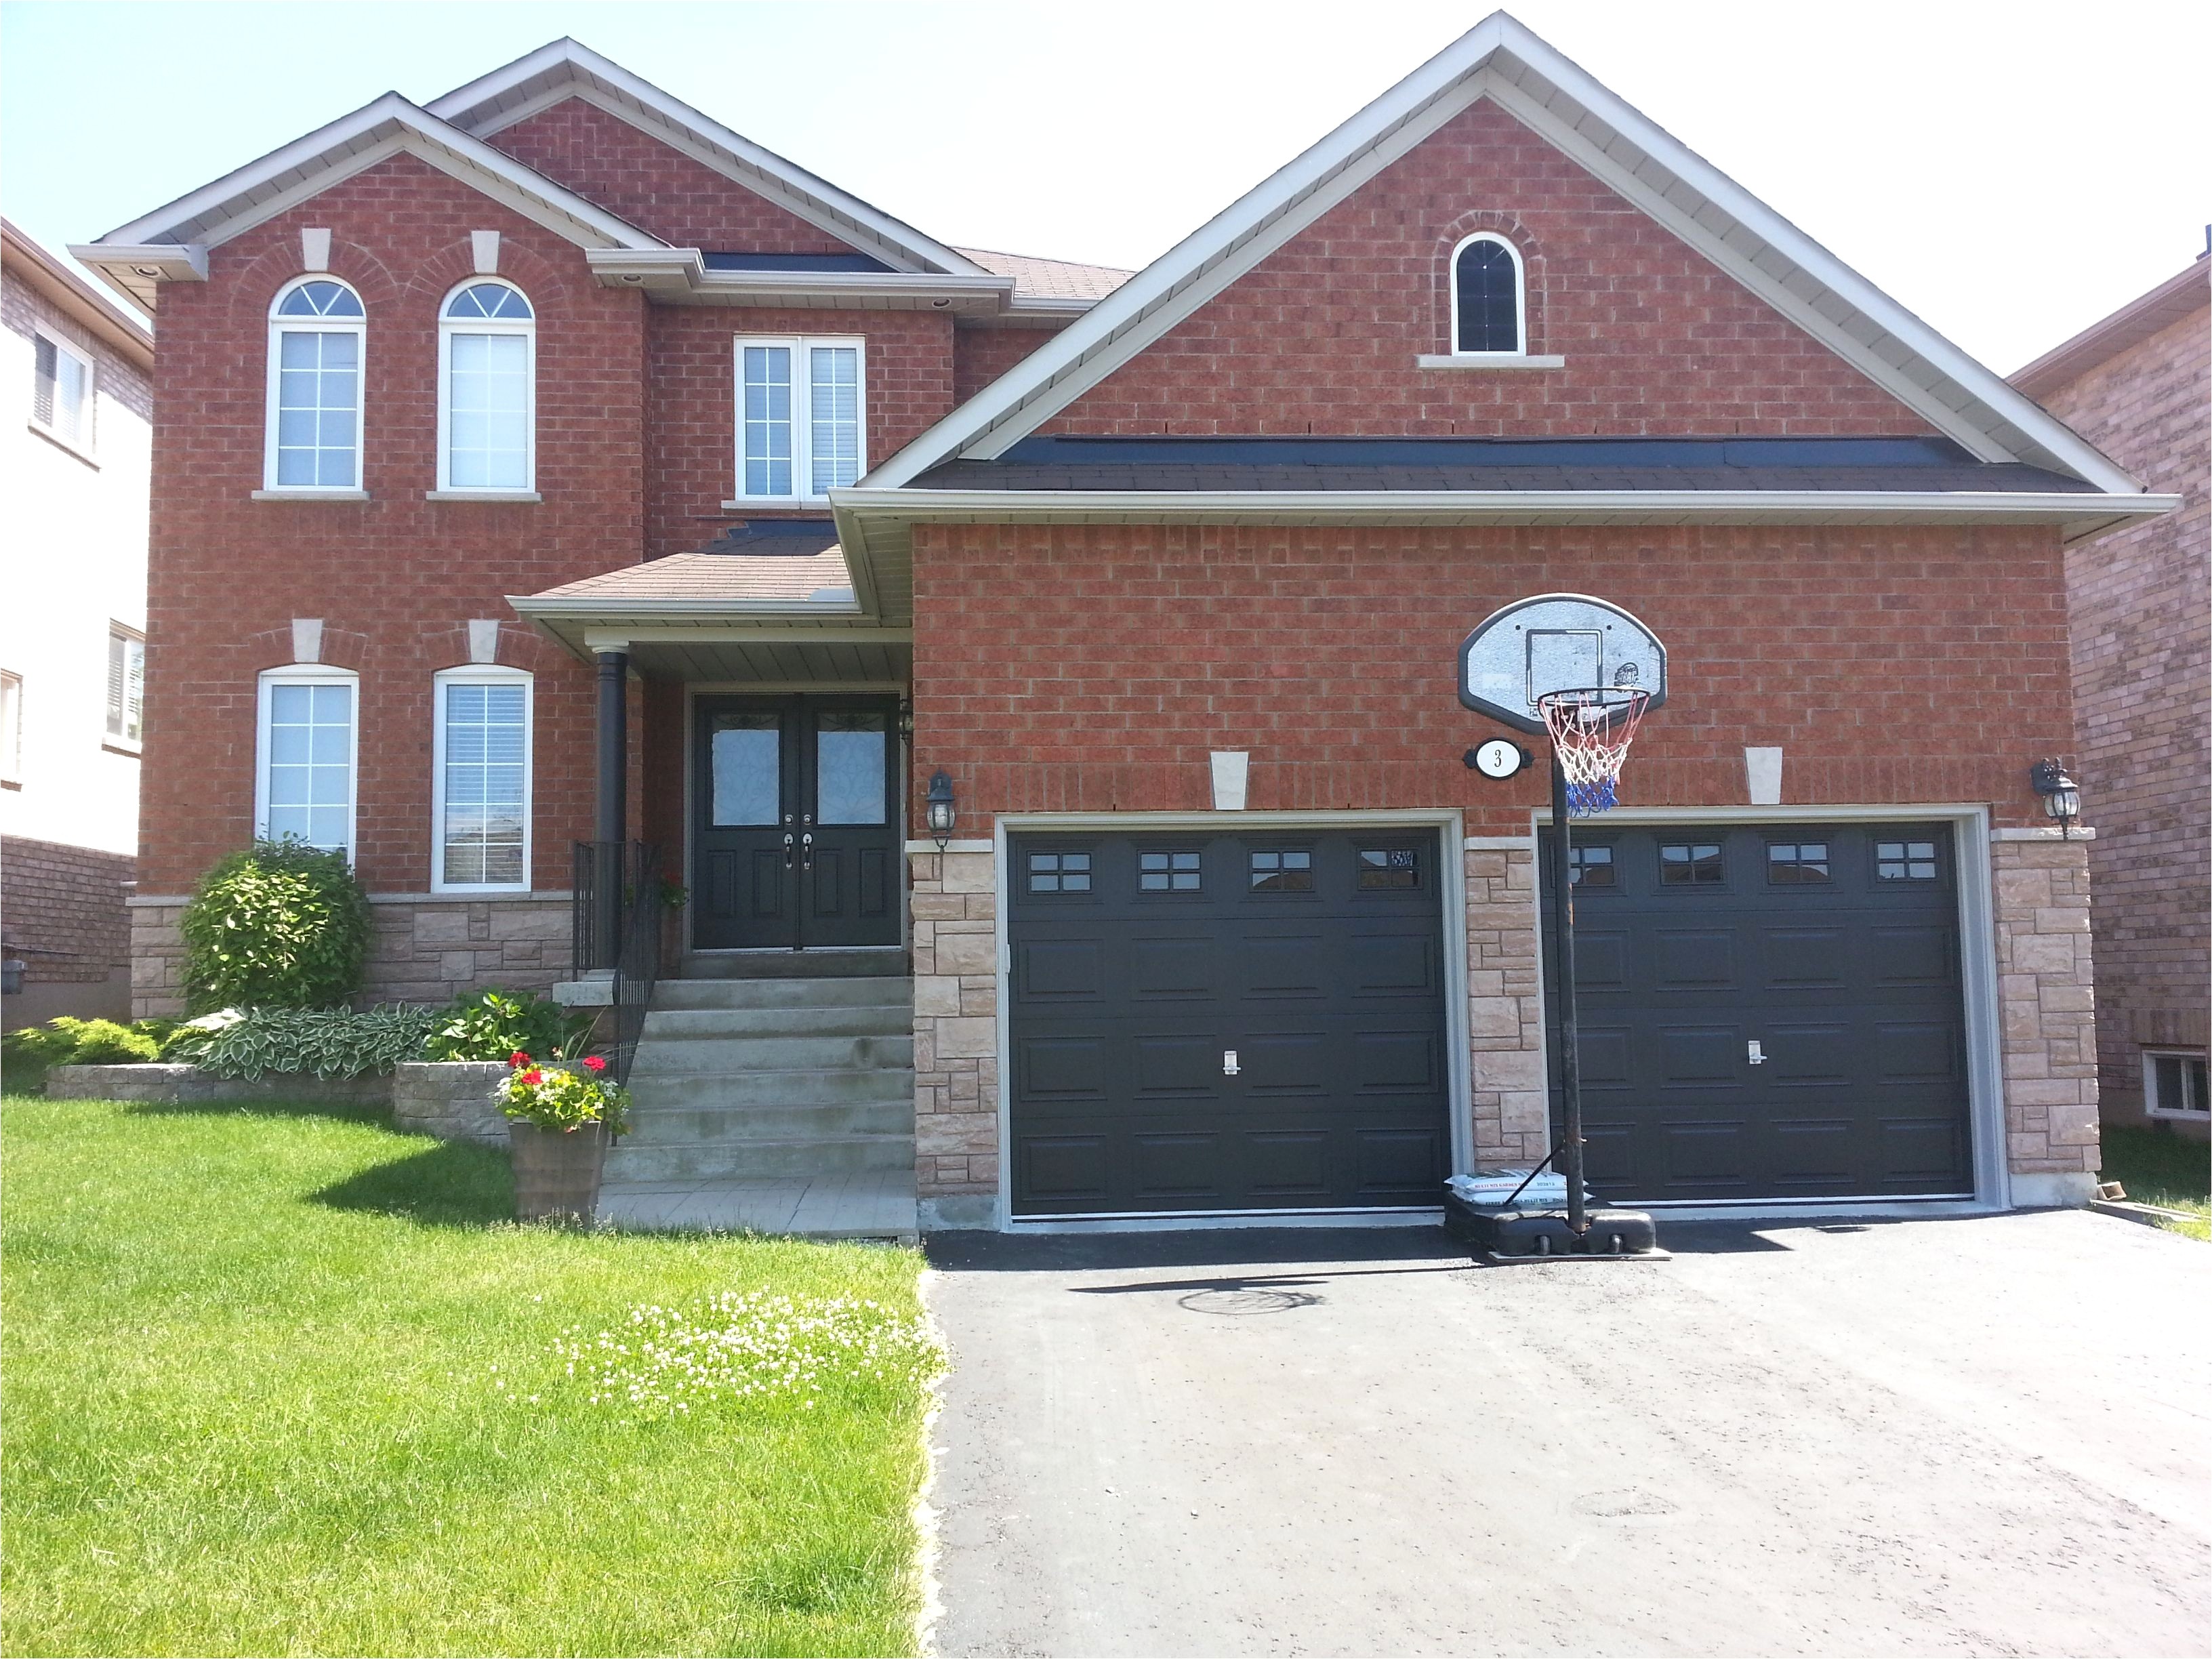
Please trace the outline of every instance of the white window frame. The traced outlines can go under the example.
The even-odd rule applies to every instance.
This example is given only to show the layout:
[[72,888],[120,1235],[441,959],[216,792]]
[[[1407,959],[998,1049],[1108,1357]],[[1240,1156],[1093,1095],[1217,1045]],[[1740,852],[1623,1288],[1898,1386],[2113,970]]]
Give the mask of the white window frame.
[[12,671],[0,670],[0,782],[20,788],[21,782],[21,757],[24,690],[22,676]]
[[[535,495],[537,489],[537,317],[534,300],[519,285],[500,276],[478,274],[457,283],[441,298],[438,309],[437,422],[436,489],[440,495],[466,498],[505,499]],[[520,335],[526,339],[525,479],[520,486],[456,486],[451,483],[449,435],[451,405],[451,340],[455,333]],[[459,293],[488,283],[507,289],[521,298],[532,314],[527,320],[448,318],[447,310]]]
[[[307,273],[284,283],[272,298],[269,310],[264,422],[264,494],[307,498],[365,496],[367,461],[365,435],[368,385],[366,303],[353,285],[327,272]],[[356,398],[354,450],[356,459],[353,485],[283,484],[278,482],[278,450],[282,336],[290,333],[350,333],[356,337]],[[279,317],[279,309],[290,294],[311,283],[328,282],[349,291],[362,307],[363,315],[357,319]]]
[[139,698],[140,734],[133,735],[127,730],[131,714],[131,689],[126,653],[122,713],[124,728],[118,729],[103,725],[106,746],[137,753],[143,744],[144,635],[138,629],[111,620],[107,635],[111,659],[118,639],[137,646],[140,663]]
[[33,430],[85,459],[90,460],[95,453],[97,426],[97,360],[89,349],[41,322],[33,323],[34,339],[45,341],[55,349],[58,357],[65,356],[77,364],[82,373],[82,433],[72,437],[51,422],[39,420],[36,407],[36,361],[34,346],[33,368],[34,383],[29,424]]
[[[1475,361],[1520,358],[1527,356],[1528,325],[1528,301],[1525,264],[1519,251],[1509,239],[1496,231],[1477,231],[1462,239],[1452,249],[1448,270],[1449,300],[1448,337],[1452,357]],[[1513,267],[1516,300],[1516,341],[1511,350],[1462,350],[1460,341],[1459,263],[1467,248],[1480,241],[1494,244],[1506,250]]]
[[346,685],[352,690],[352,718],[349,736],[346,855],[349,864],[357,863],[359,788],[359,750],[363,714],[359,672],[320,664],[294,664],[261,671],[257,685],[254,832],[256,841],[269,839],[268,784],[271,690],[276,685]]
[[[2208,1058],[2206,1051],[2177,1048],[2146,1048],[2142,1050],[2143,1105],[2147,1116],[2173,1121],[2203,1122],[2212,1119],[2212,1113],[2205,1109],[2205,1103],[2200,1102],[2197,1109],[2160,1103],[2154,1061],[2160,1059],[2171,1059],[2205,1065]],[[2185,1079],[2185,1095],[2189,1085]]]
[[[432,813],[430,860],[430,890],[436,893],[518,893],[531,890],[534,844],[534,676],[527,671],[495,665],[475,665],[441,671],[434,675]],[[523,691],[522,879],[516,883],[487,884],[452,883],[444,879],[446,807],[446,690],[450,685],[520,685]]]
[[[817,347],[851,349],[855,351],[857,434],[856,478],[866,476],[869,469],[866,340],[860,336],[737,336],[733,337],[733,443],[735,487],[727,508],[767,504],[819,505],[827,502],[827,495],[809,493],[812,466],[811,349]],[[779,495],[746,493],[744,351],[750,347],[784,347],[791,350],[793,368],[793,491]]]

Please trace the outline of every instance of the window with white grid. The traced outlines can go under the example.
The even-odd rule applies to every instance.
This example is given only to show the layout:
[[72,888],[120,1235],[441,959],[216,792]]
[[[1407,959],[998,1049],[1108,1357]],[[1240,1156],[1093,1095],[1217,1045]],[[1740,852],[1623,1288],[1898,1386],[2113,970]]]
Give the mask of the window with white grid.
[[737,501],[820,501],[831,489],[855,483],[866,468],[865,347],[857,337],[740,337],[736,341]]
[[351,853],[354,846],[358,678],[348,671],[305,665],[265,672],[260,678],[256,836],[267,841],[295,838],[319,848]]
[[535,314],[520,289],[502,281],[477,277],[449,295],[441,315],[440,489],[452,491],[517,492],[534,489]]
[[363,303],[349,287],[327,276],[296,281],[280,293],[271,309],[264,486],[271,491],[360,489],[364,424],[363,375],[366,331]]
[[529,886],[532,680],[519,670],[478,668],[453,671],[438,677],[436,690],[434,890],[521,890]]

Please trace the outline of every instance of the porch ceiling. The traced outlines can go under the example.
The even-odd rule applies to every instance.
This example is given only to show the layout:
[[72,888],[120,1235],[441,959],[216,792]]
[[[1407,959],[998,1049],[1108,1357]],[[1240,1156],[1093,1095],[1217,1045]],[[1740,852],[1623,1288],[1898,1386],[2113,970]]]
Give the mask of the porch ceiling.
[[799,638],[795,631],[781,636],[746,638],[711,635],[693,639],[663,637],[630,641],[631,666],[644,678],[696,682],[791,684],[838,684],[906,686],[911,683],[912,641],[901,630],[876,630],[881,640],[863,640],[855,629],[823,640]]

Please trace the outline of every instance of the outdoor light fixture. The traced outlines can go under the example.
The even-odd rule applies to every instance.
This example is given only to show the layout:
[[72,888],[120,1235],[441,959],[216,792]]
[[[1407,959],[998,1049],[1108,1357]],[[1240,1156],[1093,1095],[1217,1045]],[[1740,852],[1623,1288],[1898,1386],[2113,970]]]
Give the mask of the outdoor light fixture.
[[913,706],[909,701],[902,701],[898,704],[897,715],[897,730],[902,738],[911,738],[915,728]]
[[928,829],[940,853],[945,852],[956,823],[956,811],[953,786],[948,775],[940,769],[933,775],[928,786],[927,801]]
[[2043,797],[2046,814],[2060,823],[2063,838],[2070,838],[2070,825],[2080,817],[2081,796],[2078,784],[2066,772],[2062,763],[2055,758],[2044,758],[2031,767],[2030,779],[2033,788]]

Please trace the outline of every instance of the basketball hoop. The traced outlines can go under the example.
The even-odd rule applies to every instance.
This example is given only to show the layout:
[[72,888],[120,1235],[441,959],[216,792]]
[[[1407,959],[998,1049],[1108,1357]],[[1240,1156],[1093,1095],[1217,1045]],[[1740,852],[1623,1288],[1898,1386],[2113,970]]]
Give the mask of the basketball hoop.
[[1555,690],[1540,695],[1536,701],[1565,779],[1569,814],[1577,818],[1595,816],[1618,805],[1617,781],[1622,766],[1651,697],[1650,691],[1632,684]]

